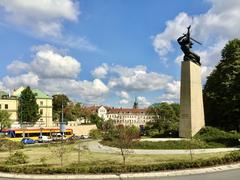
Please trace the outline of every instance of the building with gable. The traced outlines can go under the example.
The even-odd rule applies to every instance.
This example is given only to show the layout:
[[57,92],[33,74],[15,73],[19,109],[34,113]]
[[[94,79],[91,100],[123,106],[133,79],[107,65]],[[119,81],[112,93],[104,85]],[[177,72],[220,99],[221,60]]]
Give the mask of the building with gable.
[[[47,95],[47,94],[38,89],[32,89],[32,91],[35,95],[37,104],[38,104],[39,108],[39,112],[41,116],[34,126],[35,127],[50,127],[53,125],[52,118],[52,97]],[[17,128],[21,127],[21,124],[19,123],[17,114],[18,110],[18,98],[20,97],[21,93],[25,88],[23,87],[21,87],[15,90],[14,90],[11,96],[5,92],[4,91],[0,91],[0,109],[8,111],[11,115],[10,118],[12,121],[12,126],[13,128]]]

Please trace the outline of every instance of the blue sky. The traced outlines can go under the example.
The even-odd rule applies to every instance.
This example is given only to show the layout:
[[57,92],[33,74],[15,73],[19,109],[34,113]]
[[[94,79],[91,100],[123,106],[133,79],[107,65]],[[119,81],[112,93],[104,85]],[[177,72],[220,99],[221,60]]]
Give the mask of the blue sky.
[[0,63],[0,89],[11,91],[15,88],[28,85],[32,87],[41,89],[49,94],[66,93],[72,100],[82,102],[86,104],[103,104],[114,106],[131,107],[136,96],[142,107],[161,101],[179,102],[180,72],[180,62],[182,58],[182,54],[175,39],[186,31],[186,27],[192,23],[192,35],[204,44],[202,46],[194,45],[194,51],[201,55],[203,85],[206,78],[220,59],[220,53],[226,42],[231,39],[238,38],[240,26],[238,22],[240,17],[239,13],[240,3],[233,0],[226,1],[222,0],[196,0],[192,1],[186,0],[171,0],[167,1],[151,0],[78,0],[46,0],[42,1],[26,0],[0,0]]

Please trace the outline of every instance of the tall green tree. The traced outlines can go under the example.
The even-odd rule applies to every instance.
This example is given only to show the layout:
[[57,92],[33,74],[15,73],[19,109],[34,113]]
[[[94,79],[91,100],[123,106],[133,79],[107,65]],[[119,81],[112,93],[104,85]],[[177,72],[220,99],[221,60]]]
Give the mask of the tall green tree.
[[10,128],[11,127],[11,123],[10,116],[11,114],[6,111],[2,110],[0,110],[0,130],[2,130],[6,128]]
[[19,99],[18,115],[18,119],[20,122],[21,123],[25,122],[31,124],[35,124],[38,120],[40,117],[39,111],[39,107],[37,103],[36,104],[36,99],[34,94],[29,86],[22,91],[20,96]]
[[206,124],[217,127],[227,130],[235,130],[240,131],[240,39],[235,39],[228,42],[222,51],[222,59],[213,71],[208,77],[203,91],[204,105]]
[[[66,108],[68,104],[69,103],[71,102],[67,96],[63,94],[57,94],[52,96],[53,98],[53,120],[60,120],[62,118],[61,116],[62,108],[62,104],[64,109],[65,108]],[[68,112],[69,114],[69,111]]]
[[174,105],[169,104],[165,102],[161,103],[156,103],[152,105],[148,108],[148,114],[154,115],[153,116],[154,121],[148,123],[149,127],[153,129],[157,129],[159,132],[160,133],[164,133],[173,131],[177,131],[178,127],[179,117],[179,105],[174,104]]

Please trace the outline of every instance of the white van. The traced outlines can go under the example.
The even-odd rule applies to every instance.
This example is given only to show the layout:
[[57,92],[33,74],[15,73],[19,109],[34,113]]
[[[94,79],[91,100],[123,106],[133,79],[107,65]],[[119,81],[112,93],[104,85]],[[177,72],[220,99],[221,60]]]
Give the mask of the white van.
[[42,143],[47,142],[53,141],[52,140],[50,137],[46,136],[39,136],[38,138],[38,142]]

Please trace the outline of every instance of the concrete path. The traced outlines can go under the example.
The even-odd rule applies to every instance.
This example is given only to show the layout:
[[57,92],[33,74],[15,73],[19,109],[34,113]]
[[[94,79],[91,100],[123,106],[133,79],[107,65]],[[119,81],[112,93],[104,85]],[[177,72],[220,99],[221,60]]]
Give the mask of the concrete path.
[[[120,149],[112,147],[106,146],[101,145],[98,141],[87,141],[89,142],[84,142],[83,145],[88,147],[89,151],[93,152],[108,153],[120,153]],[[189,154],[190,152],[190,150],[148,150],[138,149],[134,149],[130,151],[133,154]],[[213,149],[195,149],[191,150],[193,154],[211,153],[224,152],[239,150],[240,150],[240,148],[215,148]]]

